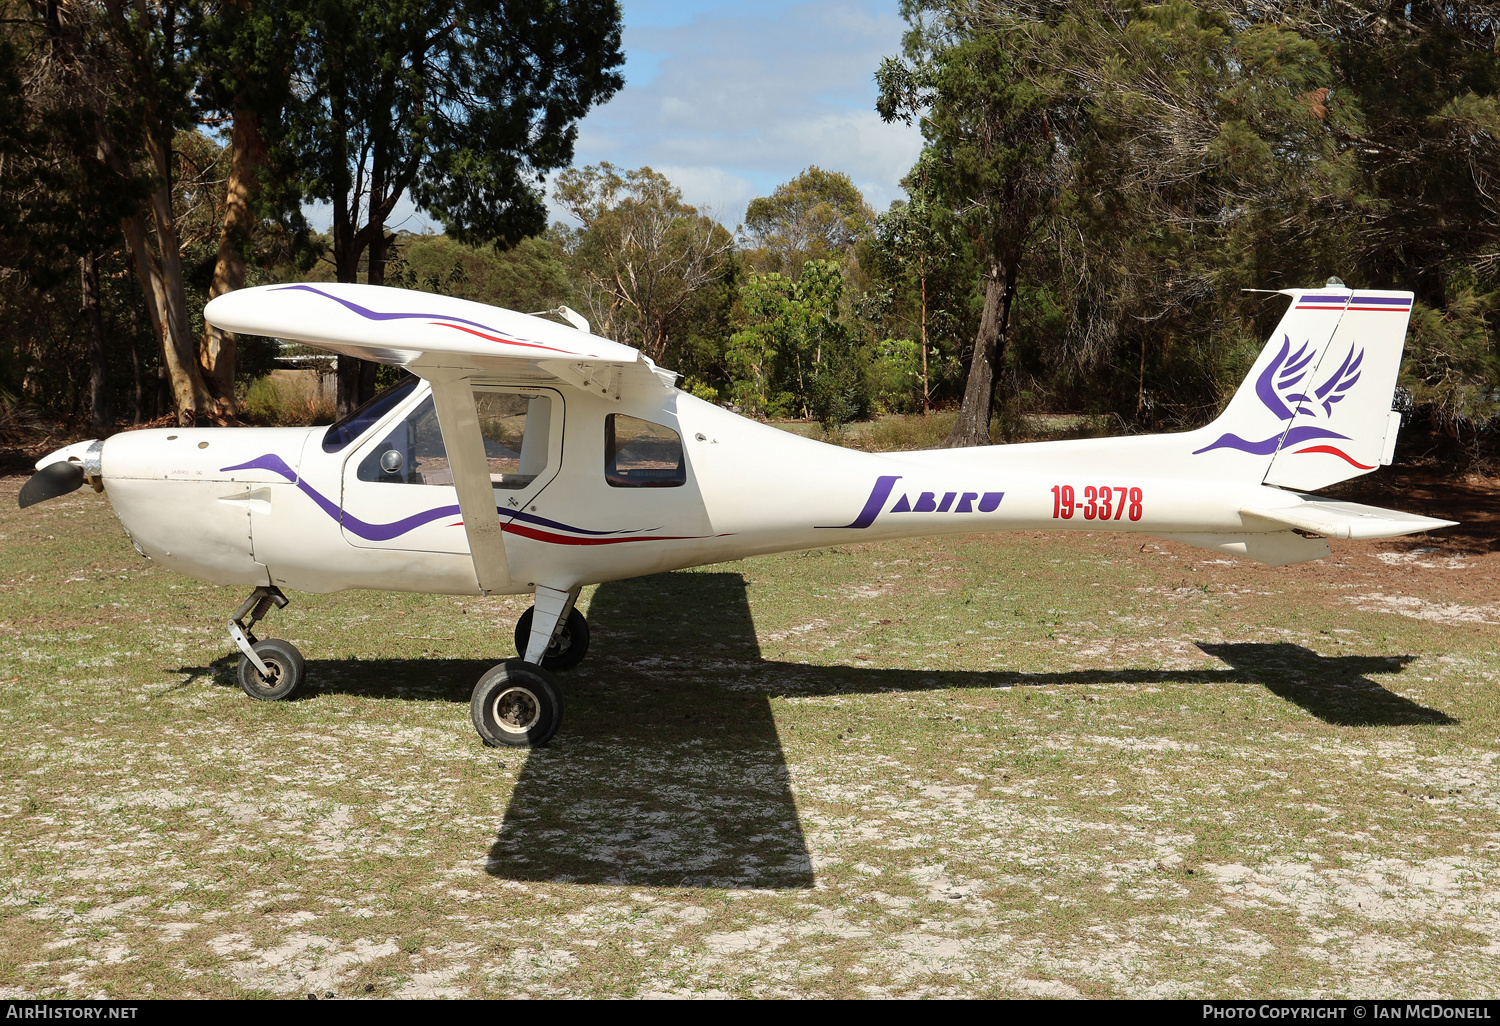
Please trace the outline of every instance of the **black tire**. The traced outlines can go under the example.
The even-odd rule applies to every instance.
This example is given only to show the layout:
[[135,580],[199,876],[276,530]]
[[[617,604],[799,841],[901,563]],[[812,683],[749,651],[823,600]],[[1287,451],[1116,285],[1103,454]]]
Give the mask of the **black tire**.
[[544,669],[519,658],[498,664],[480,678],[471,695],[471,720],[482,741],[490,747],[538,747],[550,740],[559,728],[563,712],[563,700],[560,692]]
[[[541,661],[543,668],[552,671],[562,671],[571,669],[578,665],[586,655],[590,642],[590,629],[584,616],[574,607],[556,633]],[[515,631],[515,642],[518,654],[524,659],[531,632],[534,610],[531,606],[522,615],[517,623]]]
[[271,678],[264,677],[247,656],[242,654],[238,666],[237,678],[242,689],[253,698],[270,701],[290,699],[300,690],[306,675],[305,661],[298,649],[288,642],[278,639],[265,639],[257,642],[251,647],[272,672]]

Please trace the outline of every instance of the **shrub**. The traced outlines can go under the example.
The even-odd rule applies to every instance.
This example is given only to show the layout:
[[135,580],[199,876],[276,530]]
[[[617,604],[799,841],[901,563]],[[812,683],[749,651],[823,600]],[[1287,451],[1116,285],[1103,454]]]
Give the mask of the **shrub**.
[[275,371],[251,382],[238,403],[241,420],[263,426],[302,426],[330,423],[335,419],[335,400],[318,387],[318,379],[310,372]]

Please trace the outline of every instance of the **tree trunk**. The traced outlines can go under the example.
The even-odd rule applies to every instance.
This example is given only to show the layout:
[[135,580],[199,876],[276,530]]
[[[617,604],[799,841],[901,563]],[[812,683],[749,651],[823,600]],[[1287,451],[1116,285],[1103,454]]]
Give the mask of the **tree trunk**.
[[1001,359],[1004,353],[1009,316],[1016,280],[1015,261],[1002,268],[998,262],[992,262],[987,278],[985,301],[966,382],[965,392],[957,422],[943,445],[949,448],[990,445],[989,424]]
[[99,277],[99,253],[91,249],[80,258],[82,309],[88,340],[87,350],[90,369],[90,402],[92,430],[96,437],[103,438],[112,432],[113,424],[109,401],[107,367],[100,302]]
[[164,372],[171,387],[172,399],[181,426],[191,426],[205,407],[207,398],[197,361],[196,347],[187,327],[186,301],[182,283],[180,257],[177,252],[175,238],[161,248],[175,272],[175,283],[150,250],[143,214],[124,221],[127,239],[143,288],[144,300],[161,347]]
[[[258,115],[247,109],[237,106],[234,116],[225,216],[213,275],[208,293],[209,300],[243,287],[255,220],[253,202],[258,186],[258,170],[266,155]],[[234,415],[234,385],[237,344],[236,336],[206,323],[199,356],[207,387],[214,397],[216,412],[224,418]]]
[[143,392],[141,364],[137,347],[133,336],[130,345],[133,379],[133,415],[132,424],[139,425],[143,419]]

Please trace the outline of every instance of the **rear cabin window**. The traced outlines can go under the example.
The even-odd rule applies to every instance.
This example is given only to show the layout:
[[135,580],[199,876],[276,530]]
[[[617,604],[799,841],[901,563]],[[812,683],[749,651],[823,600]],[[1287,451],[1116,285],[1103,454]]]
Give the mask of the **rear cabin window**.
[[681,435],[669,428],[625,415],[611,414],[605,419],[605,475],[607,483],[613,487],[676,487],[686,483],[686,475]]

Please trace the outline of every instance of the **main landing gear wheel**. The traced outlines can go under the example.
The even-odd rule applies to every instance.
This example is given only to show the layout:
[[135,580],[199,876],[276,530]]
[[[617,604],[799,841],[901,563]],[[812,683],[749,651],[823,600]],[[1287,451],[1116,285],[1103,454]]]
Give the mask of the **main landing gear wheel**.
[[[547,670],[560,671],[572,669],[580,663],[586,654],[590,643],[590,630],[584,616],[575,608],[570,610],[566,620],[559,626],[541,661],[541,665]],[[524,658],[530,637],[535,607],[530,607],[522,614],[515,627],[515,641],[518,654]]]
[[237,678],[242,689],[253,698],[264,700],[285,700],[291,698],[301,687],[305,678],[305,661],[296,647],[281,639],[268,639],[254,642],[253,650],[270,671],[269,675],[264,674],[243,654],[239,660]]
[[490,747],[535,747],[543,745],[554,736],[560,725],[563,709],[561,693],[543,668],[519,659],[506,661],[492,668],[476,684],[471,697],[471,719],[481,739]]

